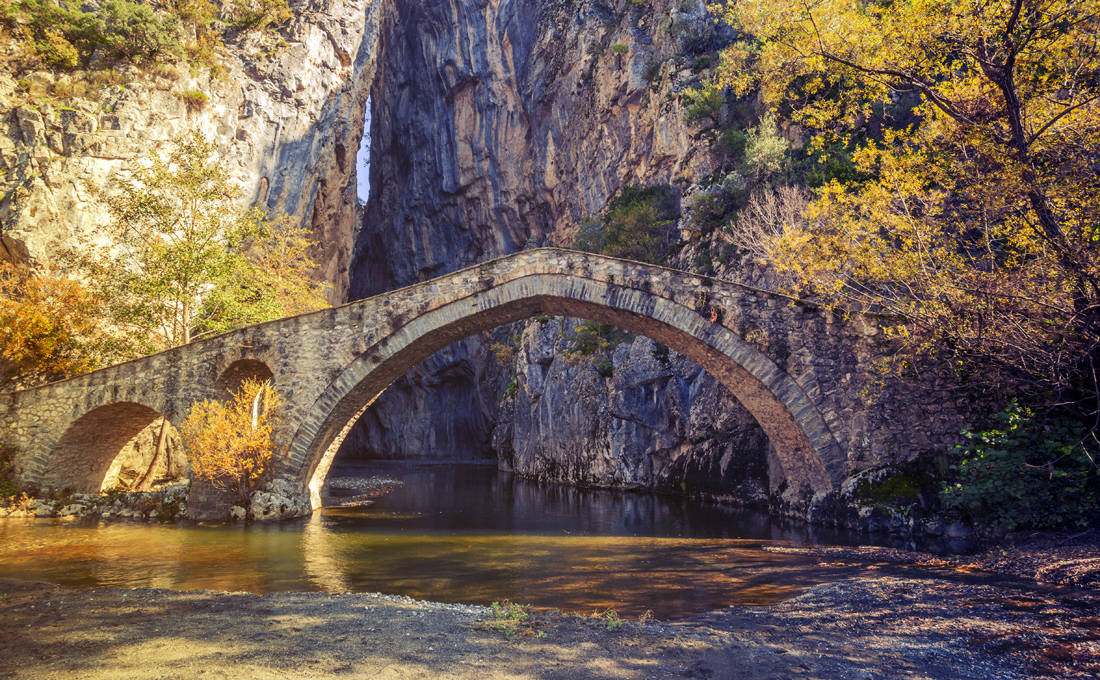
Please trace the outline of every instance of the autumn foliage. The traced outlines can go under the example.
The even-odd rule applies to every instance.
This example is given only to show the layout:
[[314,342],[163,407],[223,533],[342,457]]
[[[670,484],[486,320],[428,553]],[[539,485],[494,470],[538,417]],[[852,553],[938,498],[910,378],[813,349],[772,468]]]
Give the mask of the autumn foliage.
[[279,422],[281,399],[269,382],[247,379],[227,402],[204,400],[193,405],[180,430],[184,444],[188,451],[194,477],[210,484],[216,488],[234,493],[239,503],[246,504],[250,495],[269,474],[274,453],[272,434]]
[[1100,426],[1100,175],[1096,163],[1100,147],[1100,3],[1095,0],[904,1],[884,3],[847,0],[737,0],[719,8],[745,38],[724,51],[722,82],[736,96],[754,95],[800,130],[807,152],[822,162],[848,159],[852,171],[820,187],[802,216],[770,231],[769,255],[778,270],[793,280],[794,291],[847,307],[876,309],[897,320],[888,331],[899,348],[899,368],[923,353],[960,368],[970,385],[1022,395],[1045,408],[1065,409]]
[[96,368],[99,362],[95,343],[100,336],[95,313],[96,305],[92,295],[76,281],[48,272],[40,273],[29,267],[0,262],[0,389],[20,388],[47,381],[61,379]]

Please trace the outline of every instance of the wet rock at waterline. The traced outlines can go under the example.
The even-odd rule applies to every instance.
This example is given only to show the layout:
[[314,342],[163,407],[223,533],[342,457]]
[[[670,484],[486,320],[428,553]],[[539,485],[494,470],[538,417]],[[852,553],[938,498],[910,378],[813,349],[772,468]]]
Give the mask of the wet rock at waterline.
[[0,503],[0,517],[21,518],[37,517],[42,518],[58,517],[65,519],[90,518],[170,522],[187,518],[190,481],[183,481],[164,485],[150,491],[112,491],[100,494],[84,493],[69,494],[56,498],[36,498],[21,496],[10,499],[5,503]]

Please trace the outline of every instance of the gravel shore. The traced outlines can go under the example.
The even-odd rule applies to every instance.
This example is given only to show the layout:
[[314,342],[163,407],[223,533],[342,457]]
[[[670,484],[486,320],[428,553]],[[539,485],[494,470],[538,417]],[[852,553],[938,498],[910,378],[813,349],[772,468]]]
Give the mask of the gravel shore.
[[868,574],[809,589],[804,594],[771,607],[739,607],[677,622],[623,621],[534,611],[513,636],[496,629],[500,618],[484,607],[438,604],[379,594],[252,594],[108,589],[78,590],[40,583],[0,579],[0,678],[245,678],[291,680],[299,678],[358,677],[387,679],[650,678],[1080,678],[1100,676],[1100,597],[1090,588],[1039,585],[1025,581],[989,582],[989,578],[884,565],[880,576],[872,564]]

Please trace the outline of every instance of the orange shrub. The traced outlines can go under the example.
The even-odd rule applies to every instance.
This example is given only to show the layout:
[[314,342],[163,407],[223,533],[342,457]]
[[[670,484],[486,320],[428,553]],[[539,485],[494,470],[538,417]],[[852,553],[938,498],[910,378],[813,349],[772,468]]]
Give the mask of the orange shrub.
[[25,387],[89,371],[99,366],[98,345],[103,335],[95,311],[98,307],[94,296],[73,280],[46,272],[38,272],[29,267],[0,262],[0,391]]
[[269,471],[274,453],[272,434],[279,421],[281,400],[269,382],[250,379],[245,381],[228,402],[204,400],[193,405],[180,430],[182,440],[189,453],[192,472],[196,478],[209,483],[216,488],[234,493],[238,502],[247,507],[249,496],[262,482]]

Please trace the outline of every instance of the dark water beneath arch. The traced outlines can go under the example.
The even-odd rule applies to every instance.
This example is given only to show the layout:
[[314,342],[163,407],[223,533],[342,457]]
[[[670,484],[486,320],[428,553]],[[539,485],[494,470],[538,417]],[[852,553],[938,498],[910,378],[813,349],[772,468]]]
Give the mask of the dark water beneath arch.
[[776,521],[760,513],[735,510],[674,498],[531,483],[482,465],[381,463],[340,466],[332,474],[399,478],[405,484],[366,508],[329,508],[307,519],[271,525],[188,526],[37,520],[0,520],[0,576],[50,581],[72,586],[149,587],[251,591],[385,592],[438,601],[485,604],[506,599],[537,606],[587,613],[611,608],[628,617],[650,611],[660,619],[678,618],[733,605],[771,603],[794,595],[810,586],[851,574],[852,569],[822,566],[809,557],[764,551],[765,545],[810,542],[849,543],[857,537]]

